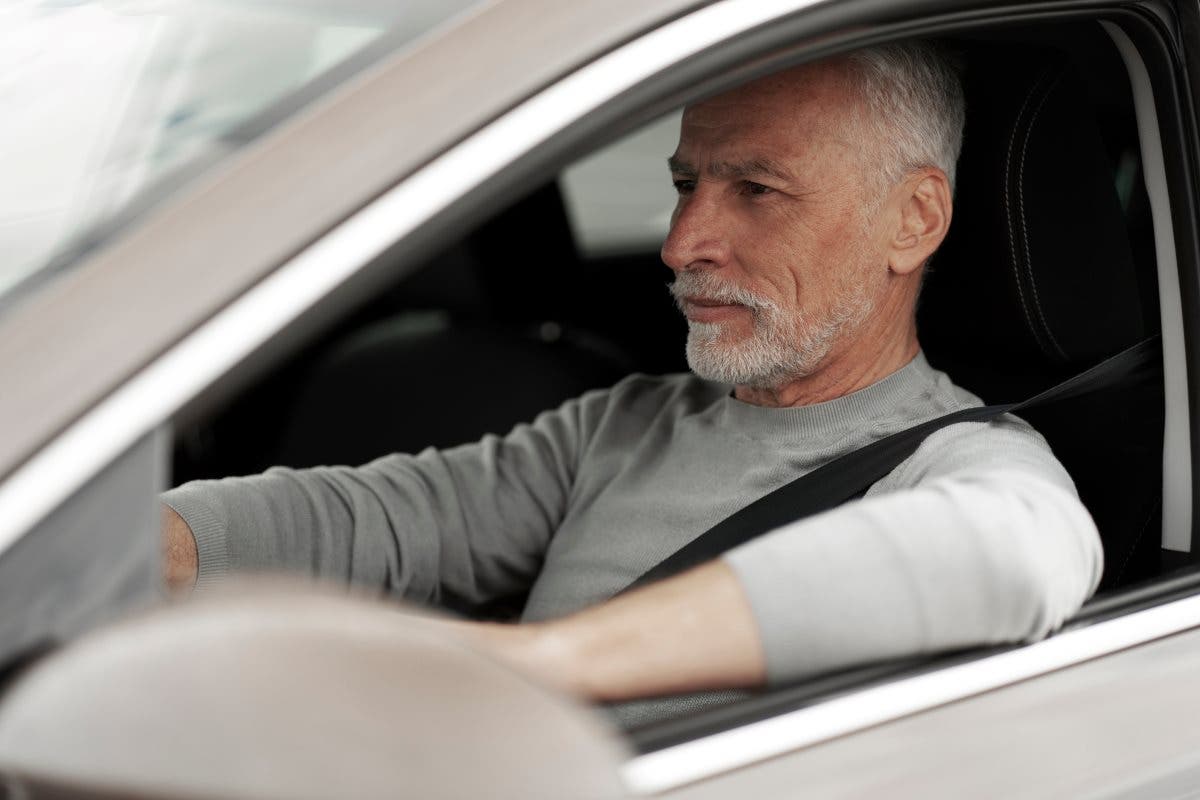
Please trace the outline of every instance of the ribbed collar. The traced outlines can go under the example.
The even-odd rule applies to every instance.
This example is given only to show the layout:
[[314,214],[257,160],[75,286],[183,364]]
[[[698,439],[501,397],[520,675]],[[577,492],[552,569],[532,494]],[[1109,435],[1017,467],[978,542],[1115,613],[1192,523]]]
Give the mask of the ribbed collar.
[[776,408],[753,405],[734,398],[732,392],[723,398],[722,421],[753,437],[758,433],[767,436],[789,435],[808,436],[833,430],[845,430],[857,425],[863,425],[895,411],[897,406],[927,390],[936,382],[937,372],[929,365],[921,351],[917,356],[902,368],[876,383],[847,395],[821,403],[796,407]]

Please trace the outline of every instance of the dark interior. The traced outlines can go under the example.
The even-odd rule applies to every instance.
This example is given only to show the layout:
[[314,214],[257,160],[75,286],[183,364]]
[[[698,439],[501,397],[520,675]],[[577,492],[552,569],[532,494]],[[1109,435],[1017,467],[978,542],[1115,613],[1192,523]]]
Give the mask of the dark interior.
[[388,452],[413,452],[427,446],[444,447],[475,440],[485,433],[504,433],[516,424],[587,390],[607,386],[633,371],[657,373],[687,369],[682,350],[686,329],[665,288],[671,274],[654,253],[587,261],[577,253],[559,184],[551,182],[531,192],[342,321],[321,339],[253,386],[219,414],[178,438],[174,480],[253,473],[274,465],[358,464]]
[[[922,341],[930,361],[990,403],[1019,401],[1058,383],[1157,333],[1159,320],[1149,208],[1140,174],[1138,144],[1125,72],[1111,45],[1077,34],[1074,53],[1048,47],[978,44],[970,49],[966,81],[970,104],[953,229],[929,271],[919,317]],[[1161,369],[1114,389],[1031,410],[1024,415],[1044,434],[1071,473],[1101,532],[1107,558],[1101,589],[1130,584],[1160,570],[1162,399]],[[1121,426],[1111,425],[1113,406],[1125,409]]]
[[[659,372],[683,370],[684,325],[663,288],[670,276],[655,252],[585,259],[574,244],[559,186],[552,182],[528,194],[431,259],[425,267],[379,294],[211,417],[179,434],[175,457],[175,481],[255,472],[277,463],[292,466],[363,462],[384,453],[458,444],[511,426],[588,389],[608,385],[632,371]],[[989,402],[1021,400],[1158,331],[1157,287],[1149,208],[1142,182],[1133,107],[1124,67],[1107,36],[1092,22],[1009,32],[948,42],[964,57],[969,113],[952,233],[927,275],[919,317],[923,345],[931,362]],[[1107,562],[1102,589],[1128,585],[1173,568],[1159,547],[1163,381],[1158,373],[1108,393],[1072,400],[1029,415],[1067,465],[1103,532]],[[1113,407],[1122,409],[1122,425],[1111,425]]]

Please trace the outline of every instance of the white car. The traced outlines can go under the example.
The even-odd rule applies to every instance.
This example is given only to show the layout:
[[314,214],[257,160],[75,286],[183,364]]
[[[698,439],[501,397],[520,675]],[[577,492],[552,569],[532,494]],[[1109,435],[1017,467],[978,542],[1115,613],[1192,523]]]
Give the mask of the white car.
[[[624,733],[632,755],[618,769],[631,795],[679,798],[916,796],[1129,797],[1188,795],[1199,782],[1200,574],[1195,573],[1194,462],[1200,451],[1200,187],[1199,163],[1200,7],[1186,2],[759,0],[458,1],[132,2],[18,3],[0,12],[0,105],[0,386],[0,657],[13,664],[143,605],[158,592],[158,492],[187,479],[255,471],[270,465],[359,462],[382,452],[464,442],[629,372],[682,370],[682,324],[672,309],[657,251],[673,201],[666,165],[681,105],[785,66],[878,42],[929,36],[962,54],[969,112],[953,229],[929,276],[920,313],[922,344],[931,361],[990,402],[1019,400],[1156,336],[1163,368],[1029,414],[1071,471],[1105,538],[1106,572],[1100,592],[1064,630],[1039,643],[871,665]],[[462,381],[464,372],[494,388],[486,410],[422,389]]]

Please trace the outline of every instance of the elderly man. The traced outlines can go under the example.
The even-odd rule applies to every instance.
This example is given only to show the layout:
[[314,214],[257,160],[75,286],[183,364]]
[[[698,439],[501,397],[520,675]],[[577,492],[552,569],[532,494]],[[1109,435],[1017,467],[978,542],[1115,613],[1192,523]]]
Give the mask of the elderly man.
[[913,319],[922,270],[947,233],[963,116],[962,94],[952,68],[929,46],[899,45],[864,51],[772,75],[687,108],[670,166],[679,200],[661,256],[676,274],[672,290],[689,322],[687,356],[694,375],[629,378],[611,389],[587,394],[506,435],[450,450],[387,456],[360,468],[276,469],[257,477],[189,484],[166,494],[170,581],[204,585],[230,570],[293,569],[381,589],[422,602],[467,607],[519,590],[531,590],[521,626],[462,623],[463,630],[529,670],[583,697],[612,701],[709,689],[758,687],[887,657],[1043,636],[1079,607],[1099,581],[1102,554],[1094,525],[1042,438],[1018,419],[952,425],[930,436],[915,454],[855,502],[774,531],[682,575],[616,596],[643,572],[733,512],[799,475],[878,438],[979,401],[926,364]]

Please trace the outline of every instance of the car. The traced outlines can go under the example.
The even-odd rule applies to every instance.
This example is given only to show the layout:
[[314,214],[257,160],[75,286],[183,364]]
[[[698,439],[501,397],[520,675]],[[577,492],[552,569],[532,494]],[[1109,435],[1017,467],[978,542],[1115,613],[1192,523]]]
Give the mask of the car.
[[[88,178],[85,153],[56,145],[37,121],[64,125],[54,98],[42,96],[7,170],[32,189],[9,201],[0,294],[0,652],[8,661],[35,654],[138,607],[157,591],[157,493],[186,479],[250,472],[272,465],[363,461],[379,451],[464,442],[629,372],[682,370],[682,326],[672,310],[656,248],[673,201],[663,162],[681,105],[792,64],[884,41],[932,37],[964,59],[969,115],[952,236],[932,264],[920,313],[922,343],[931,361],[990,402],[1020,401],[1146,341],[1155,349],[1151,366],[1104,389],[1028,412],[1072,473],[1105,538],[1106,570],[1100,592],[1059,632],[1042,641],[868,665],[625,732],[632,755],[619,769],[631,795],[678,798],[903,795],[1156,796],[1195,786],[1196,706],[1190,678],[1200,659],[1200,577],[1194,565],[1200,267],[1197,94],[1200,11],[1183,2],[773,0],[435,3],[305,2],[288,9],[249,0],[239,4],[180,3],[179,21],[157,8],[25,6],[49,43],[100,24],[132,46],[107,95],[79,98],[73,130],[111,148]],[[143,62],[153,92],[131,104],[125,130],[97,118]],[[497,389],[488,409],[422,390],[471,378]],[[662,189],[642,184],[657,169]]]

